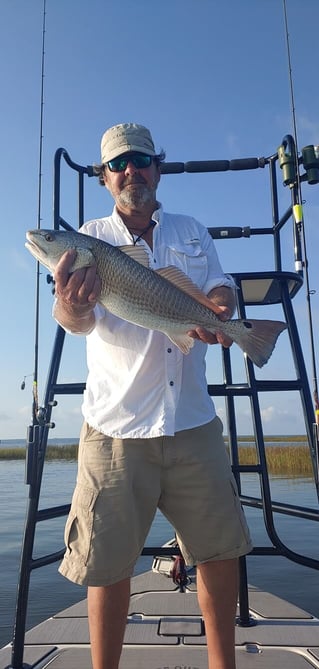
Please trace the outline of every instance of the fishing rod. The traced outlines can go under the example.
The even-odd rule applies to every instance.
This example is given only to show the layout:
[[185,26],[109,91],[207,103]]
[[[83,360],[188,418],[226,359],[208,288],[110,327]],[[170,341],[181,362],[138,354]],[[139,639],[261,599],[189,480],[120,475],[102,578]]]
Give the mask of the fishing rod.
[[[44,87],[45,65],[45,44],[46,22],[46,0],[43,0],[42,38],[41,61],[41,76],[40,99],[40,115],[39,138],[38,178],[38,192],[37,215],[37,229],[41,229],[42,183],[42,167],[43,145],[43,129],[44,107]],[[39,356],[39,325],[40,303],[40,264],[37,260],[36,265],[35,309],[35,326],[34,349],[33,393],[32,410],[32,425],[38,424],[38,413],[39,409],[38,392],[38,378]]]
[[[286,0],[283,0],[283,8],[288,65],[291,107],[294,142],[294,147],[295,179],[292,185],[293,211],[295,226],[295,234],[301,241],[304,260],[301,264],[305,279],[307,305],[310,340],[311,362],[313,378],[313,394],[315,413],[315,431],[317,446],[319,442],[319,406],[316,355],[315,350],[313,320],[311,301],[311,297],[315,292],[310,287],[308,265],[308,261],[303,212],[301,188],[301,180],[299,170],[299,159],[298,140],[295,101],[292,68],[288,22],[287,7]],[[304,165],[307,159],[306,150],[312,147],[305,147],[303,153]],[[301,266],[297,262],[296,271],[301,271]],[[295,246],[299,243],[295,237]]]

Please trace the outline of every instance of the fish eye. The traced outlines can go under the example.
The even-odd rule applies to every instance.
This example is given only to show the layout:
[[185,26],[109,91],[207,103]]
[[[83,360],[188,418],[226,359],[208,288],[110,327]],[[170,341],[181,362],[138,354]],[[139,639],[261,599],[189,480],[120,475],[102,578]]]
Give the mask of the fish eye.
[[46,233],[45,235],[45,239],[48,243],[49,242],[53,241],[53,237],[51,233]]

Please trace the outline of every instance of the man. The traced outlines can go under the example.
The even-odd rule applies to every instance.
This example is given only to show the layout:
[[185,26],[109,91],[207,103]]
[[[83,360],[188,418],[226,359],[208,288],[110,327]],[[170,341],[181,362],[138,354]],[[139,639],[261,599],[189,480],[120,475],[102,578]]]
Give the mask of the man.
[[[88,376],[83,405],[84,422],[80,437],[78,478],[65,533],[67,550],[59,571],[71,580],[88,586],[88,611],[93,669],[118,669],[128,609],[131,576],[158,506],[174,526],[182,553],[187,563],[197,565],[198,600],[204,617],[210,669],[235,669],[234,634],[238,581],[238,557],[251,551],[249,533],[239,502],[223,440],[221,424],[207,391],[204,361],[207,343],[230,346],[231,340],[220,333],[214,335],[200,327],[190,333],[196,341],[189,355],[183,355],[164,334],[139,327],[113,316],[97,303],[101,284],[94,267],[68,274],[76,252],[67,251],[55,271],[56,302],[54,316],[66,330],[87,335]],[[222,272],[213,242],[206,228],[190,217],[164,213],[156,198],[163,153],[157,155],[149,129],[128,122],[111,128],[103,134],[101,146],[102,162],[97,169],[100,180],[114,197],[115,205],[111,216],[86,223],[81,231],[105,240],[114,245],[140,244],[147,250],[151,269],[176,264],[210,297],[213,309],[222,321],[232,317],[235,305],[233,280]]]

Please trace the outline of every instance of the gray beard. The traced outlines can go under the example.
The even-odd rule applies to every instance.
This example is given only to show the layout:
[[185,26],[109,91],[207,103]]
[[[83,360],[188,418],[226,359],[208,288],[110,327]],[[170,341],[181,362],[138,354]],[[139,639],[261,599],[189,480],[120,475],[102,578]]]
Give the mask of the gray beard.
[[120,195],[118,196],[118,200],[121,205],[125,207],[131,207],[135,209],[143,208],[147,204],[155,200],[155,190],[151,190],[143,184],[139,184],[138,188],[130,189],[124,188]]

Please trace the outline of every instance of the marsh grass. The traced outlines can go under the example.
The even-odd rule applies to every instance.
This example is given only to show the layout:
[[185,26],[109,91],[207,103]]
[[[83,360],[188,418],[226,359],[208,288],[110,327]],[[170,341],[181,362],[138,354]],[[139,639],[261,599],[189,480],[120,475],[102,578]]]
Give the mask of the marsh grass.
[[[311,476],[313,473],[311,459],[309,450],[305,436],[289,436],[285,437],[279,436],[277,437],[265,437],[266,449],[266,457],[269,473],[275,475],[304,476]],[[58,460],[73,461],[77,460],[78,444],[63,446],[57,446],[48,445],[46,452],[46,460],[51,461]],[[258,463],[256,450],[254,446],[254,437],[250,436],[242,436],[239,441],[247,442],[251,442],[251,446],[243,446],[239,444],[239,464],[254,465]],[[0,460],[21,460],[25,459],[25,448],[0,448]],[[297,442],[302,445],[290,446],[286,446],[280,445],[285,442]],[[278,441],[278,445],[267,446],[267,441],[275,442]]]
[[[311,476],[313,473],[312,464],[308,447],[306,446],[266,446],[266,457],[268,472],[273,475],[306,476]],[[254,465],[258,463],[256,449],[251,447],[243,446],[239,448],[239,464]]]
[[[47,446],[46,453],[46,460],[66,460],[70,461],[77,460],[78,444],[71,444],[73,445],[61,446]],[[0,448],[0,460],[25,460],[26,449],[24,448]]]

